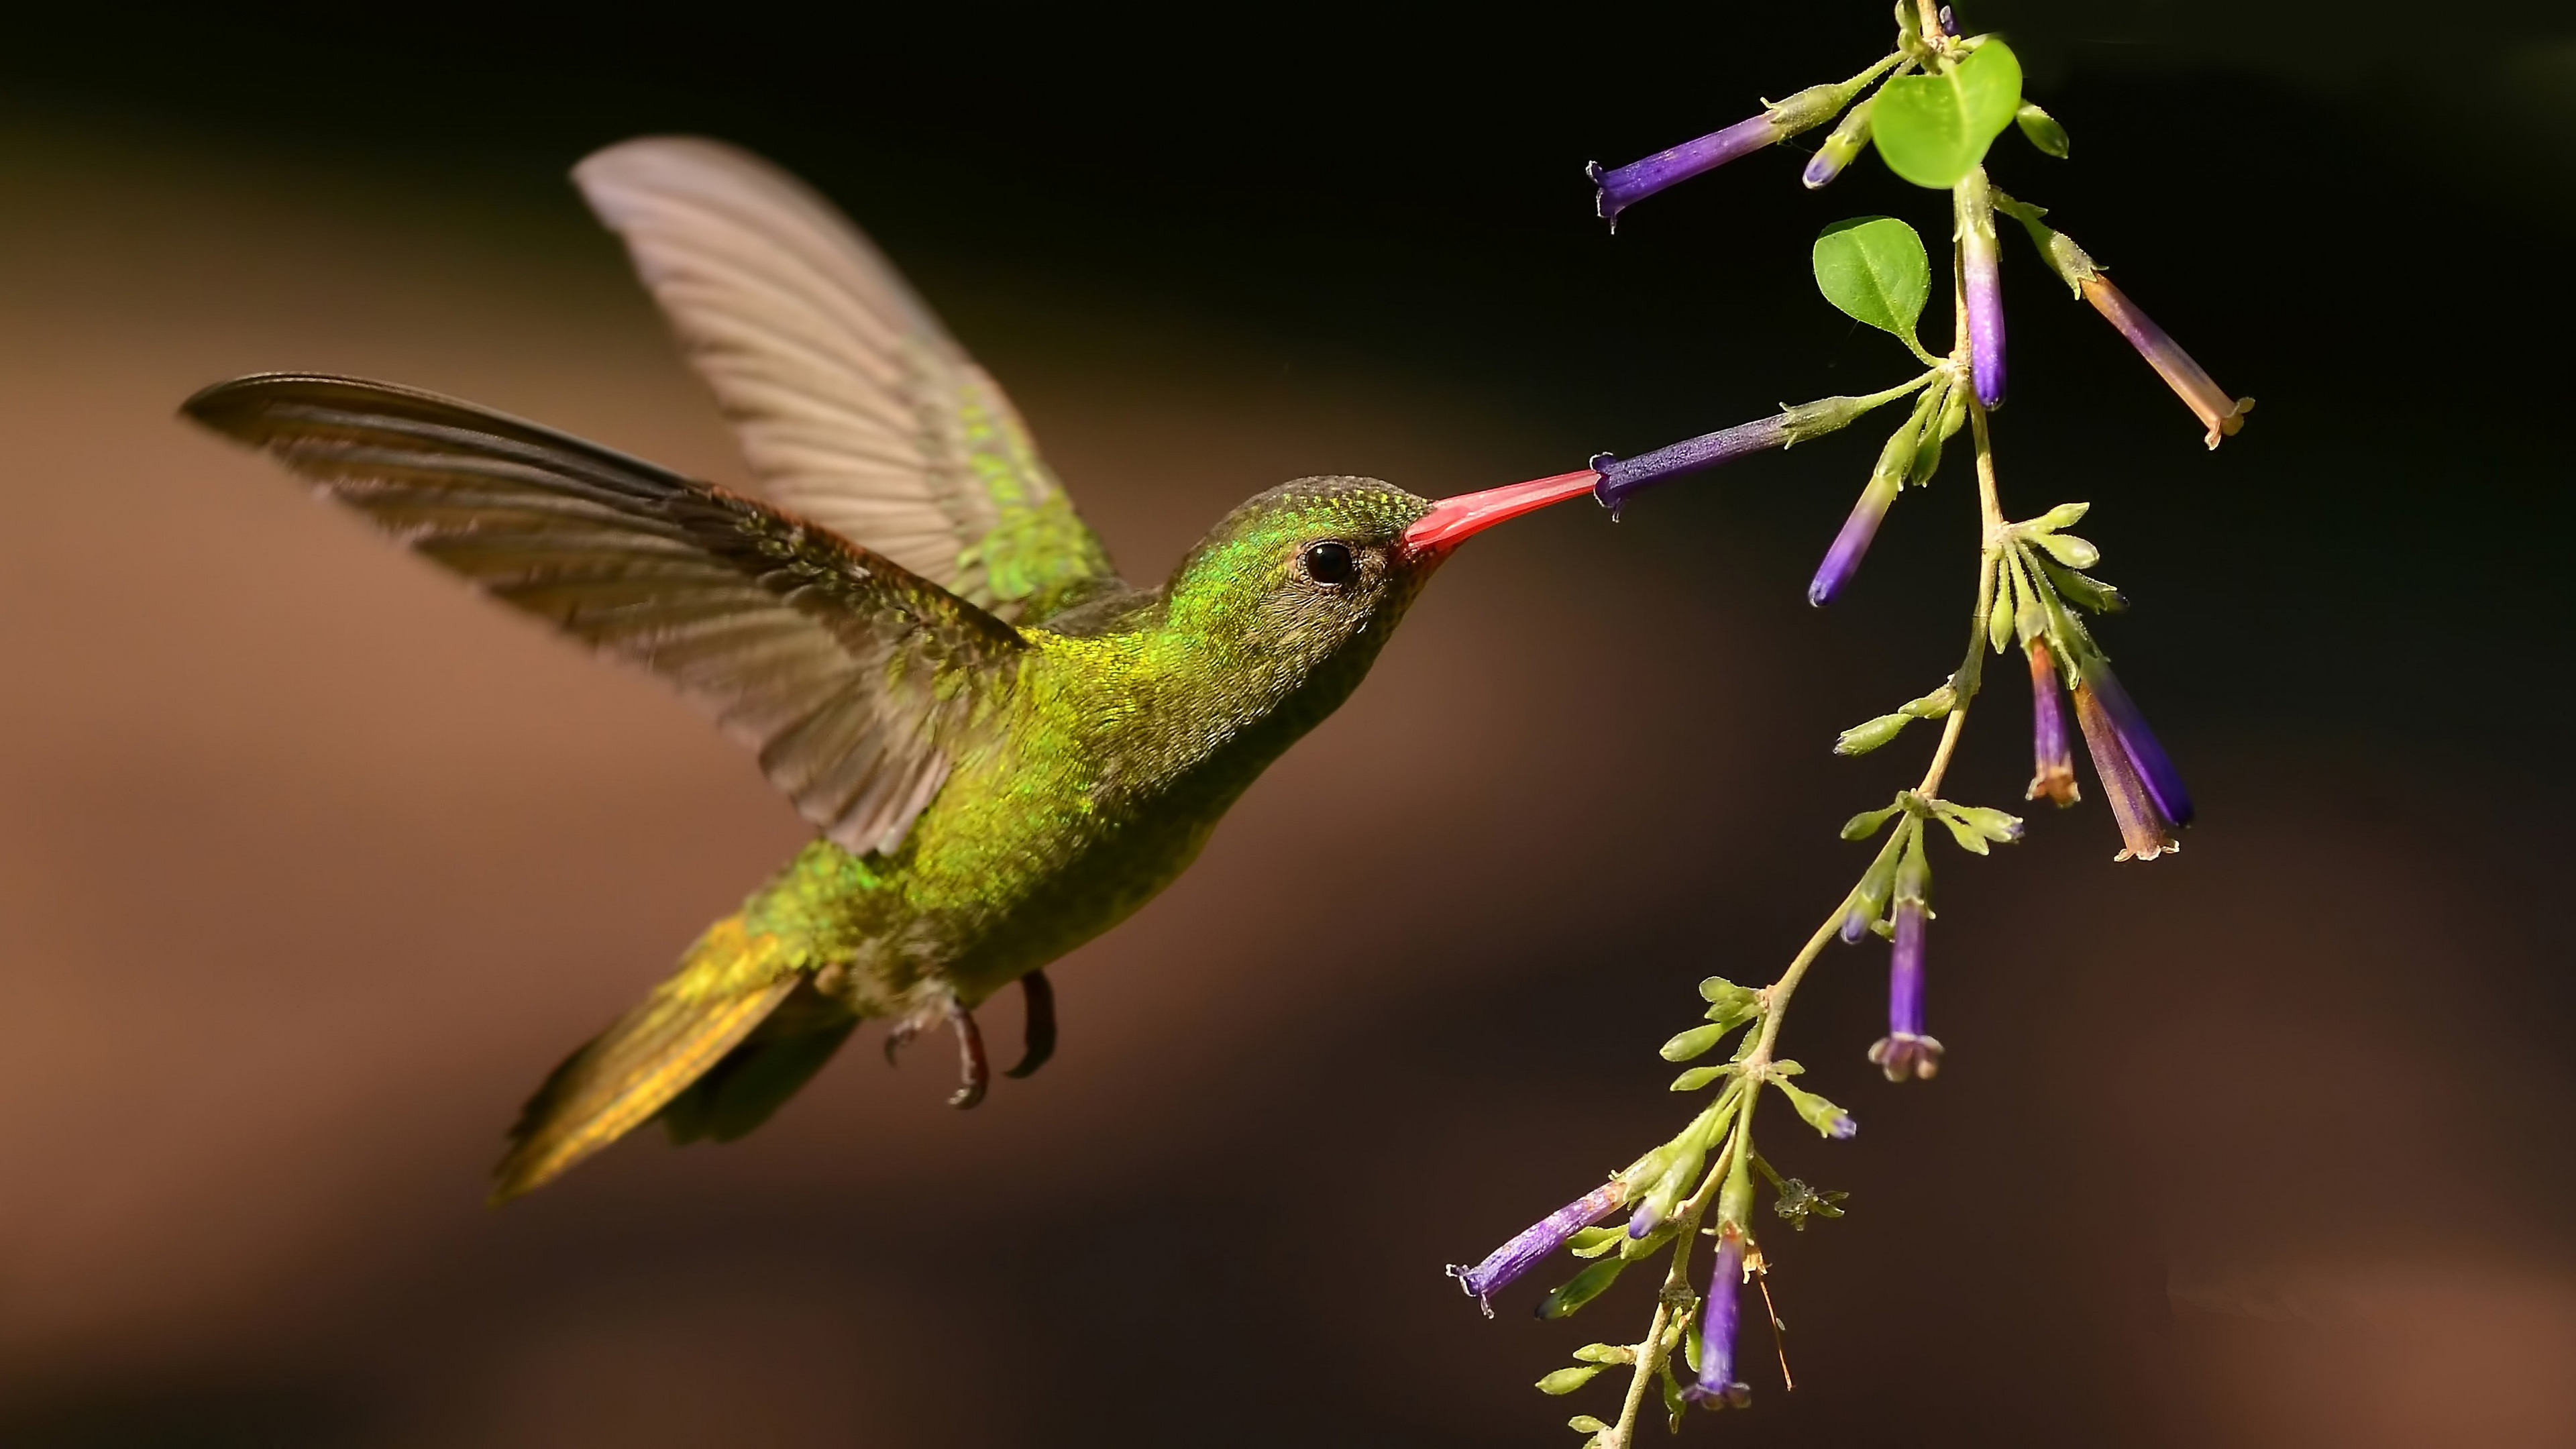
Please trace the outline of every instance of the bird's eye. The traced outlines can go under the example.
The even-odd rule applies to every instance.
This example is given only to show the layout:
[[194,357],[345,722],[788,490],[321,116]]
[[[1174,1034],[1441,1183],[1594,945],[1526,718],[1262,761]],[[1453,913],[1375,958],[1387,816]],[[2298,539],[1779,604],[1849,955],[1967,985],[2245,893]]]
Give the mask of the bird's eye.
[[1302,555],[1303,569],[1309,578],[1321,585],[1338,586],[1351,580],[1357,573],[1357,561],[1351,548],[1346,544],[1336,541],[1324,541],[1309,546]]

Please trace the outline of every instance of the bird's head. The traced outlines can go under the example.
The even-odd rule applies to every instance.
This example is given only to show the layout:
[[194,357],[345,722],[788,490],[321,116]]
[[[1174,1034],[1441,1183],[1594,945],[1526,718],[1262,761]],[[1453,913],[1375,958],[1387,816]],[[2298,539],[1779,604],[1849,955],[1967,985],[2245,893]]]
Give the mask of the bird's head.
[[1345,654],[1362,670],[1430,574],[1466,537],[1511,517],[1590,492],[1597,478],[1590,470],[1433,501],[1372,478],[1314,477],[1288,483],[1257,495],[1228,514],[1183,561],[1164,591],[1171,625],[1242,651],[1241,663],[1283,679],[1301,679]]

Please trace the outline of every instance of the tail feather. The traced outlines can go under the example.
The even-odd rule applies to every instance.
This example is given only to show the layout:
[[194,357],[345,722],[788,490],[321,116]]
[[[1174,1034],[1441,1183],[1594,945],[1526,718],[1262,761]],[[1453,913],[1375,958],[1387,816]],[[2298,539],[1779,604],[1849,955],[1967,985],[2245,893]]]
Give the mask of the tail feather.
[[763,1124],[835,1055],[859,1023],[850,1012],[820,1001],[809,983],[801,986],[760,1028],[665,1105],[659,1117],[674,1144],[735,1141]]
[[740,1044],[804,981],[771,936],[749,936],[739,916],[712,926],[691,950],[680,970],[640,1004],[558,1066],[527,1104],[510,1134],[511,1146],[496,1171],[491,1201],[497,1204],[540,1186],[647,1120]]

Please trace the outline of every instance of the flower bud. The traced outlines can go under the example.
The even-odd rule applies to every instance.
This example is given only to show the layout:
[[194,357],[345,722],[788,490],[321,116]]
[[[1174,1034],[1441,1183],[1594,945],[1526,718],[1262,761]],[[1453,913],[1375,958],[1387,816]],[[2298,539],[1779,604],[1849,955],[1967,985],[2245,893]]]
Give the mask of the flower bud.
[[1807,190],[1819,189],[1831,183],[1868,143],[1870,138],[1869,116],[1875,100],[1873,96],[1853,106],[1821,145],[1802,172],[1802,181]]
[[1991,192],[1981,167],[1956,188],[1957,207],[1973,386],[1980,405],[1990,410],[1999,407],[2005,394],[2004,326]]

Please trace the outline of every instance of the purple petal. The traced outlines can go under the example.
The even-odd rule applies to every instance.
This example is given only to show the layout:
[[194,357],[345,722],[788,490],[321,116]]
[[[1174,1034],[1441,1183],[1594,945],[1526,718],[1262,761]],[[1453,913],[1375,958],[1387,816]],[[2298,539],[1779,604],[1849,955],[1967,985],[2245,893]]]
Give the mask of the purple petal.
[[2194,816],[2194,805],[2180,777],[2138,709],[2107,665],[2097,661],[2085,671],[2087,679],[2162,816],[2176,826],[2190,824]]
[[1889,995],[1889,1028],[1891,1036],[1918,1036],[1923,1033],[1923,1015],[1926,908],[1920,900],[1899,901],[1895,916]]
[[1624,1200],[1625,1186],[1615,1178],[1521,1232],[1471,1268],[1451,1266],[1448,1273],[1460,1280],[1463,1290],[1476,1299],[1491,1318],[1490,1297],[1553,1253],[1577,1232],[1615,1213]]
[[2045,639],[2033,639],[2028,648],[2032,687],[2034,775],[2025,798],[2049,798],[2062,807],[2076,803],[2080,796],[2074,774],[2070,742],[2066,731],[2059,677]]
[[1902,482],[1902,471],[1894,475],[1874,476],[1854,506],[1812,580],[1807,596],[1811,605],[1821,607],[1833,601],[1853,578]]
[[1784,413],[1676,443],[1627,460],[1606,453],[1594,456],[1589,465],[1601,476],[1594,493],[1601,503],[1615,509],[1633,492],[1683,474],[1716,466],[1753,453],[1784,446],[1791,441],[1792,414]]
[[2104,277],[2088,271],[2080,283],[2083,296],[2114,325],[2207,426],[2206,444],[2214,450],[2223,438],[2241,430],[2243,416],[2254,406],[2253,399],[2232,399],[2175,341]]
[[1967,309],[1973,385],[1980,404],[1991,410],[2001,405],[2005,390],[2005,336],[1996,244],[1989,217],[1965,227],[1962,258]]
[[1597,212],[1603,219],[1615,221],[1621,211],[1646,197],[1780,140],[1783,133],[1767,112],[1721,130],[1616,168],[1604,169],[1594,162],[1586,168],[1597,189]]
[[1738,1299],[1743,1273],[1743,1245],[1732,1226],[1722,1233],[1701,1324],[1700,1369],[1697,1380],[1682,1391],[1686,1400],[1705,1405],[1717,1400],[1741,1407],[1748,1397],[1747,1387],[1734,1378],[1736,1340],[1739,1323]]

